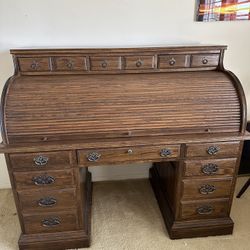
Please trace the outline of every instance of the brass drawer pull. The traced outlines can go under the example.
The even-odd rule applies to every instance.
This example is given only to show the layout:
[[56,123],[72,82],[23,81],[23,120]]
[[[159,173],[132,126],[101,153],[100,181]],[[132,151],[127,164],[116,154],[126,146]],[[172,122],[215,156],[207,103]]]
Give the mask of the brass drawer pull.
[[72,61],[68,60],[66,61],[66,65],[71,71],[73,69],[74,65]]
[[127,153],[128,151],[128,154],[132,154],[133,152],[133,150],[132,149],[128,149]]
[[204,185],[202,185],[199,190],[200,193],[204,195],[210,194],[214,192],[216,189],[214,185],[206,184]]
[[55,205],[56,205],[57,201],[55,198],[51,197],[46,197],[44,198],[43,198],[38,201],[38,205],[41,207],[51,207]]
[[170,149],[166,148],[164,150],[163,148],[160,152],[160,156],[162,157],[166,157],[171,155],[172,153],[172,151]]
[[105,61],[103,62],[102,62],[101,66],[102,68],[106,68],[108,65],[106,61]]
[[214,155],[218,153],[220,149],[218,146],[210,146],[209,148],[208,146],[207,153],[210,155]]
[[31,69],[33,70],[37,70],[39,66],[39,63],[37,61],[33,61],[31,65],[30,66]]
[[88,161],[93,162],[95,162],[99,160],[101,156],[102,155],[96,152],[92,152],[88,154],[87,157]]
[[35,185],[49,185],[54,183],[55,182],[55,178],[51,176],[45,175],[40,175],[42,176],[33,177],[32,181],[33,181]]
[[174,58],[171,58],[169,61],[169,65],[171,66],[175,65],[176,62]]
[[38,166],[43,166],[47,164],[49,159],[49,158],[45,156],[40,155],[38,156],[37,156],[33,159],[34,163]]
[[203,64],[207,64],[208,62],[209,61],[205,58],[203,58],[202,61]]
[[138,68],[142,66],[142,61],[140,60],[139,59],[136,63],[136,67],[138,67]]
[[203,165],[201,168],[202,173],[203,173],[207,175],[213,175],[217,173],[219,168],[218,167],[217,165],[212,163],[210,163]]
[[203,215],[207,215],[212,214],[214,210],[212,206],[208,205],[204,205],[199,207],[198,207],[196,211],[197,211],[198,214]]
[[61,224],[61,222],[59,218],[55,217],[50,217],[52,218],[47,218],[42,221],[42,226],[45,227],[50,227],[59,226],[57,225]]

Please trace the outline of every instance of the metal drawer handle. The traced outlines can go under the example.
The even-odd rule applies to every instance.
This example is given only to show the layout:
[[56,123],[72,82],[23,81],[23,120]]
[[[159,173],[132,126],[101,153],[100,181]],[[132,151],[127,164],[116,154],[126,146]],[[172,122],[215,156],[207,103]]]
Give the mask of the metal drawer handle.
[[198,207],[196,211],[197,211],[198,214],[203,215],[207,215],[212,214],[214,210],[212,206],[208,205],[204,205],[199,207]]
[[68,60],[66,63],[66,66],[71,70],[72,70],[74,65],[72,61]]
[[206,184],[204,185],[202,185],[199,190],[200,193],[204,195],[210,194],[214,192],[216,189],[214,185]]
[[220,149],[218,146],[210,146],[209,148],[208,146],[207,153],[210,155],[214,155],[218,153]]
[[42,226],[45,227],[50,227],[59,226],[57,225],[61,224],[61,222],[59,218],[55,217],[49,217],[51,218],[47,218],[42,221]]
[[43,198],[38,201],[38,205],[42,207],[51,207],[55,205],[56,205],[57,201],[55,198],[51,197],[46,197],[44,198]]
[[207,64],[208,62],[209,61],[205,58],[203,58],[202,61],[203,64]]
[[203,173],[207,175],[212,175],[217,173],[219,168],[218,169],[218,165],[211,163],[210,163],[203,165],[201,168],[202,173]]
[[133,152],[133,150],[132,149],[128,149],[127,153],[130,154],[134,153]]
[[142,65],[142,61],[140,60],[139,59],[136,63],[136,67],[141,67]]
[[87,155],[87,160],[91,162],[95,162],[99,160],[101,156],[102,155],[96,152],[92,152]]
[[34,163],[38,166],[43,166],[47,164],[49,159],[49,158],[45,156],[40,155],[38,156],[37,156],[33,159]]
[[35,185],[49,185],[54,183],[55,182],[55,178],[51,176],[45,175],[40,175],[42,176],[33,177],[32,181],[33,181]]
[[173,66],[173,64],[174,66],[176,62],[174,58],[171,58],[169,61],[169,65]]
[[31,65],[30,66],[32,70],[37,70],[39,66],[39,63],[37,61],[33,61]]
[[172,153],[172,151],[170,149],[166,148],[164,150],[163,148],[160,152],[160,156],[162,157],[166,157],[171,155]]
[[102,62],[101,66],[103,67],[101,68],[106,68],[108,65],[106,61]]

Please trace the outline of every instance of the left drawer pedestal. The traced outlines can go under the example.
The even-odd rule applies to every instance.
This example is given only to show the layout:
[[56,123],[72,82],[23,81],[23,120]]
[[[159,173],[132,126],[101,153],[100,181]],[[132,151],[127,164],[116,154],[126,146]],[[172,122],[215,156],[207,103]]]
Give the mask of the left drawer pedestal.
[[9,169],[14,186],[13,190],[16,197],[16,205],[18,210],[22,231],[19,241],[19,248],[22,250],[29,250],[34,249],[39,250],[77,248],[88,247],[90,243],[90,212],[92,187],[91,176],[87,168],[77,168],[75,153],[70,151],[60,151],[56,152],[17,154],[13,154],[7,155],[10,163]]

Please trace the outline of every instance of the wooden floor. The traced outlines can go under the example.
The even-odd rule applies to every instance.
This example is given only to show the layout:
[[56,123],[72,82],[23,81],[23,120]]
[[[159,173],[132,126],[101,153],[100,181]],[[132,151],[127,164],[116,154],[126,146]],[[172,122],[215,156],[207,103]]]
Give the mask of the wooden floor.
[[[90,250],[224,250],[250,250],[250,245],[249,241],[250,235],[250,189],[239,199],[235,199],[232,208],[232,218],[235,222],[234,235],[212,237],[177,240],[169,240],[159,209],[148,180],[127,180],[129,181],[99,182],[94,184],[93,201],[92,232],[92,244]],[[19,226],[11,190],[0,190],[0,250],[17,250],[17,242],[20,232]],[[246,177],[240,177],[237,182],[236,194],[247,179]]]

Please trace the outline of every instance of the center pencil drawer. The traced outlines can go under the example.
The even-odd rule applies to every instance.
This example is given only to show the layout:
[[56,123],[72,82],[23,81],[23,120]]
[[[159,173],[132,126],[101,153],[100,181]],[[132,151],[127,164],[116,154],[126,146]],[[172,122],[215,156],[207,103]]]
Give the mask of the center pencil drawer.
[[101,163],[104,164],[112,164],[120,162],[141,161],[141,162],[146,161],[156,160],[160,161],[174,158],[178,158],[180,154],[180,145],[163,145],[161,146],[155,146],[149,147],[151,146],[134,147],[120,148],[108,149],[86,150],[78,150],[77,155],[78,153],[78,162],[82,165],[97,165]]
[[15,172],[13,173],[17,188],[18,189],[33,189],[44,187],[48,187],[52,188],[57,187],[66,187],[71,186],[75,184],[73,170],[69,169],[65,170],[44,171],[22,172]]

